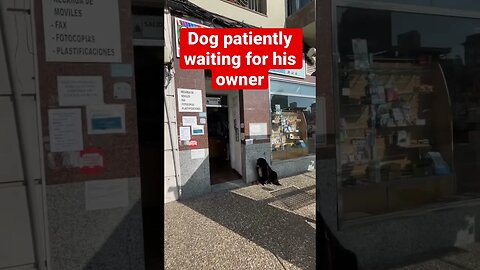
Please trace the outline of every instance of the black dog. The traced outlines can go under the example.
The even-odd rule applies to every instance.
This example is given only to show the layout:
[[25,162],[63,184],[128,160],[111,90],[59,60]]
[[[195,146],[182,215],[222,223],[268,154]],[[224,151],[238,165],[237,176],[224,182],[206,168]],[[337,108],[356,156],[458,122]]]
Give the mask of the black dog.
[[264,158],[258,158],[257,161],[256,169],[257,173],[258,181],[263,185],[271,183],[277,185],[281,185],[278,180],[278,176],[276,172],[271,169],[267,162]]

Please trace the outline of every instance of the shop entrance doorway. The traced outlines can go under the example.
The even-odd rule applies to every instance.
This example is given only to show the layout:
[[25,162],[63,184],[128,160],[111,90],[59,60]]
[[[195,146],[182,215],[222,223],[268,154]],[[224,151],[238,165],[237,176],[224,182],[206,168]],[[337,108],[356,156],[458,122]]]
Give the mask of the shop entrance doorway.
[[162,113],[163,94],[161,77],[163,70],[163,48],[155,46],[145,46],[138,45],[134,46],[135,68],[136,93],[137,103],[137,112],[141,182],[143,223],[144,235],[144,246],[146,269],[157,269],[161,264],[161,258],[155,254],[162,250],[161,243],[161,233],[157,228],[162,225],[162,218],[158,214],[162,208],[164,203],[160,195],[163,191],[163,171],[158,168],[161,163],[164,152]]
[[233,148],[230,128],[231,124],[229,120],[230,116],[228,104],[228,96],[224,95],[207,95],[207,116],[208,134],[209,152],[210,174],[210,181],[211,185],[219,184],[242,179],[242,177],[232,166],[232,158],[235,159],[236,150],[232,152],[232,148]]

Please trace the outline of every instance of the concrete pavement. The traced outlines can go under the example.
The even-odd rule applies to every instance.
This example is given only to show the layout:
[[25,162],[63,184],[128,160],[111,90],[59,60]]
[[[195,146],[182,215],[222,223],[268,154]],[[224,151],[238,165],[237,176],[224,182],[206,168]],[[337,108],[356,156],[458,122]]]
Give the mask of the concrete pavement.
[[[199,198],[165,204],[164,263],[165,269],[197,270],[206,269],[315,269],[315,171],[281,180],[282,186],[266,185],[268,186],[253,185],[226,191],[215,192]],[[420,257],[416,260],[391,269],[396,270],[480,270],[480,242],[465,247],[455,248],[439,253]]]
[[412,263],[402,267],[394,268],[391,270],[476,270],[480,269],[480,243],[474,243],[463,247],[459,247],[450,249],[441,253],[429,256],[431,259],[425,259],[418,260],[421,262]]
[[211,193],[205,196],[190,200],[169,203],[165,205],[165,216],[164,220],[165,230],[164,236],[165,250],[165,269],[180,269],[185,270],[196,269],[315,269],[315,170],[304,174],[279,180],[283,186],[266,185],[268,186],[254,185],[225,192]]

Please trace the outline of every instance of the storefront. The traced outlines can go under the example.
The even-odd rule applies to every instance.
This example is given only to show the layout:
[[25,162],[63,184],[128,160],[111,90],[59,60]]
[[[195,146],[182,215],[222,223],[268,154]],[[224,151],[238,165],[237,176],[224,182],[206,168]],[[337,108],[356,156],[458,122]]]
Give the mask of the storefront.
[[[172,182],[171,189],[179,188],[181,193],[179,197],[185,199],[221,189],[241,186],[257,181],[256,164],[258,158],[265,158],[280,178],[294,175],[314,169],[315,151],[315,80],[306,64],[300,70],[272,70],[270,78],[270,91],[257,90],[220,91],[211,89],[211,71],[199,70],[186,70],[179,67],[180,46],[179,41],[179,30],[184,27],[254,27],[208,12],[204,14],[190,12],[186,3],[171,2],[171,31],[173,59],[170,72],[173,78],[168,86],[175,100],[173,113],[177,120],[180,180],[177,187]],[[213,24],[209,16],[216,16]],[[183,106],[188,103],[192,105]]]
[[[211,72],[204,70],[187,70],[179,68],[180,54],[179,32],[181,28],[228,27],[246,27],[243,23],[228,21],[219,15],[214,24],[206,20],[203,16],[210,16],[208,12],[203,15],[190,13],[184,14],[190,4],[184,3],[171,2],[170,10],[171,14],[166,20],[170,20],[166,27],[171,29],[168,35],[171,42],[166,46],[171,46],[172,56],[170,68],[165,71],[172,77],[167,86],[171,94],[172,101],[168,104],[167,110],[171,110],[172,118],[178,119],[173,133],[178,135],[172,137],[179,149],[178,166],[179,181],[164,188],[179,191],[177,198],[185,199],[201,195],[216,190],[242,185],[256,180],[253,175],[254,169],[244,165],[247,161],[245,147],[246,134],[245,125],[249,126],[249,122],[256,120],[245,114],[245,109],[242,105],[246,98],[241,91],[216,91],[211,88]],[[268,96],[264,90],[249,98],[260,100]],[[260,113],[258,121],[266,123],[266,115]],[[267,136],[266,130],[261,130],[263,138]],[[261,138],[256,138],[254,144],[261,143]]]
[[419,1],[335,1],[317,5],[317,35],[329,36],[333,42],[318,41],[319,58],[331,59],[317,63],[322,74],[317,75],[317,95],[327,99],[327,146],[318,146],[317,173],[319,197],[319,209],[326,220],[337,232],[340,239],[357,254],[362,265],[367,269],[400,263],[414,256],[440,249],[467,244],[479,239],[475,232],[479,227],[477,219],[480,209],[480,184],[477,180],[480,150],[478,143],[480,108],[478,87],[479,65],[478,57],[480,20],[480,6],[472,1],[430,1],[426,5]]
[[272,165],[275,170],[279,171],[281,176],[288,176],[297,174],[303,171],[314,169],[315,151],[315,130],[317,102],[315,96],[315,88],[314,77],[308,75],[298,76],[301,78],[297,78],[275,75],[275,70],[270,77],[270,86],[271,136],[270,138],[271,144]]

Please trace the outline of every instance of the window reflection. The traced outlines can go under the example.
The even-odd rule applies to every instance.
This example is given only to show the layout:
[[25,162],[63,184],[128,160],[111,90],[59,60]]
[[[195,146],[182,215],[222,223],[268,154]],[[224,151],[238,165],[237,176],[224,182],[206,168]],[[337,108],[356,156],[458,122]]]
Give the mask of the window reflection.
[[[474,19],[351,8],[340,8],[338,14],[338,48],[341,58],[339,80],[340,114],[337,120],[340,132],[339,139],[343,209],[344,218],[372,215],[420,207],[426,204],[459,200],[476,197],[480,192],[480,183],[477,179],[480,171],[480,20]],[[446,2],[432,1],[437,4]]]

